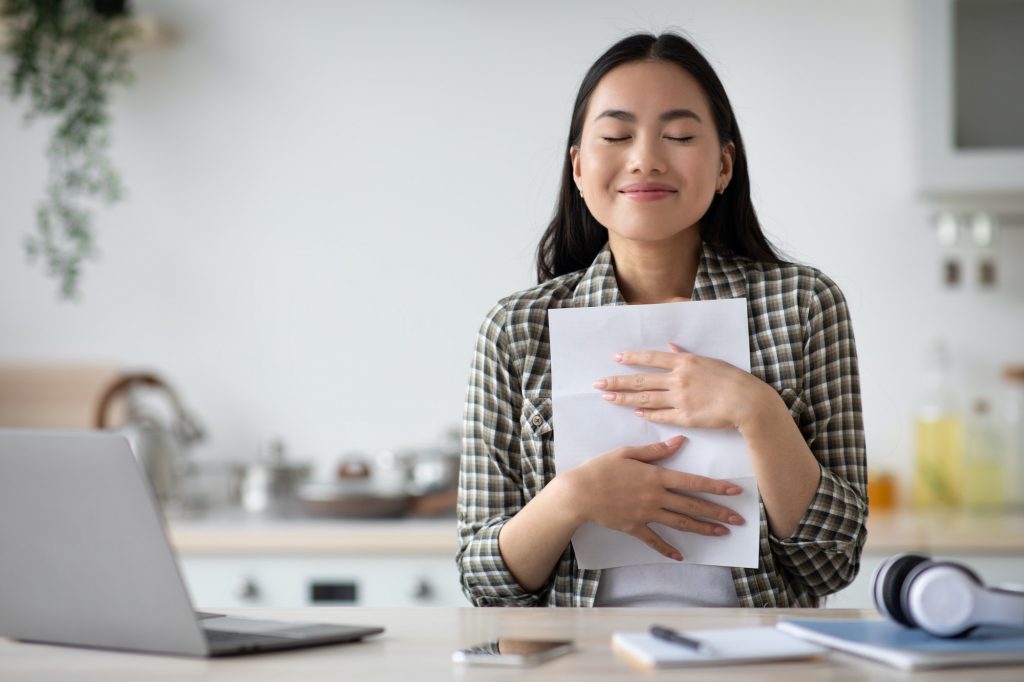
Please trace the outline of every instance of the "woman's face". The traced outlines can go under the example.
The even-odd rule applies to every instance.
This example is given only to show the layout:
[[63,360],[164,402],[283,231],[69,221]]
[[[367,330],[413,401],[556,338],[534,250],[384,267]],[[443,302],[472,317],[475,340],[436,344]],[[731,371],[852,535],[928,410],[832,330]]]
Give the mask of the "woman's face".
[[734,145],[721,146],[705,94],[693,76],[674,63],[656,61],[632,62],[612,69],[599,81],[590,98],[579,146],[570,150],[575,182],[593,216],[610,231],[609,237],[653,243],[681,236],[705,214],[717,190],[723,189],[731,179]]

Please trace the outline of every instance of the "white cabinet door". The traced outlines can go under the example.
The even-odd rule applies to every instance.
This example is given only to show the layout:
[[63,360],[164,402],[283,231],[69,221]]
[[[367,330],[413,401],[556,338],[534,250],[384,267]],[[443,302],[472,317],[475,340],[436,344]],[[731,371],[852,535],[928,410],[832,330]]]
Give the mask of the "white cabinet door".
[[274,556],[185,556],[181,559],[182,570],[196,607],[202,609],[241,607],[302,607],[315,605],[389,607],[412,606],[469,606],[460,589],[458,571],[451,556],[397,555],[348,557]]

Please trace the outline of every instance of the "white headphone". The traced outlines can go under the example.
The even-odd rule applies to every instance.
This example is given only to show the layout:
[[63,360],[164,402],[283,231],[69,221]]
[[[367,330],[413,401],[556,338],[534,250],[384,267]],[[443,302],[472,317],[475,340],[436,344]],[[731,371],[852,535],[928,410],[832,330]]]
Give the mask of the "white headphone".
[[1024,626],[1024,592],[985,587],[979,577],[967,567],[953,562],[934,561],[925,556],[916,554],[899,554],[887,558],[875,571],[871,580],[871,591],[874,604],[880,613],[907,627],[920,629],[938,637],[956,637],[965,635],[980,625]]

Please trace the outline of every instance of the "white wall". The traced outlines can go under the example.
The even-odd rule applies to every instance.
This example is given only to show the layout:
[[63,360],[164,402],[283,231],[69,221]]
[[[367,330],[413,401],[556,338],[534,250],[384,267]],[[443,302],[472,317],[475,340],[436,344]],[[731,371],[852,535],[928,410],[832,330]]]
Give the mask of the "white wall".
[[908,1],[822,2],[815,0],[702,2],[677,0],[625,4],[611,1],[486,3],[465,1],[351,3],[176,0],[135,4],[177,28],[178,45],[135,54],[136,84],[115,98],[114,157],[131,192],[126,202],[98,215],[100,259],[88,265],[82,303],[57,303],[54,283],[26,263],[20,246],[43,186],[45,128],[20,126],[20,108],[0,99],[0,361],[103,360],[128,368],[155,368],[171,380],[213,433],[202,456],[247,458],[266,435],[282,434],[296,452],[328,464],[342,451],[428,444],[460,417],[466,373],[477,325],[497,297],[533,284],[532,251],[552,209],[572,100],[585,69],[611,42],[635,30],[684,29],[706,50],[729,91],[746,137],[757,205],[768,233],[793,257],[817,265],[839,281],[851,303],[860,350],[870,463],[906,467],[912,445],[910,419],[923,352],[930,339],[943,334],[975,378],[993,377],[1001,363],[1024,360],[1024,282],[1017,266],[1024,248],[1024,229],[1005,231],[1000,255],[1003,280],[996,292],[943,291],[938,284],[938,249],[927,228],[927,208],[914,199],[912,26]]

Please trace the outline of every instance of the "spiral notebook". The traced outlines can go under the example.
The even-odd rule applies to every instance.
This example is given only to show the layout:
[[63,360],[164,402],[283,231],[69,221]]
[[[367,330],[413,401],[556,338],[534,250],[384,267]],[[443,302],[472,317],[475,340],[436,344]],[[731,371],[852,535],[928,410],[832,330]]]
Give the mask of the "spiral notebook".
[[776,625],[780,630],[805,640],[849,653],[873,659],[906,670],[969,666],[1024,664],[1024,628],[980,627],[964,638],[941,638],[930,635],[919,629],[910,629],[888,620],[872,621],[856,620],[786,619]]
[[797,639],[771,627],[755,627],[751,628],[687,631],[680,633],[705,643],[711,647],[713,653],[705,654],[655,637],[648,632],[615,632],[612,637],[612,648],[636,666],[644,669],[657,668],[690,667],[767,662],[818,657],[826,653],[826,649]]

